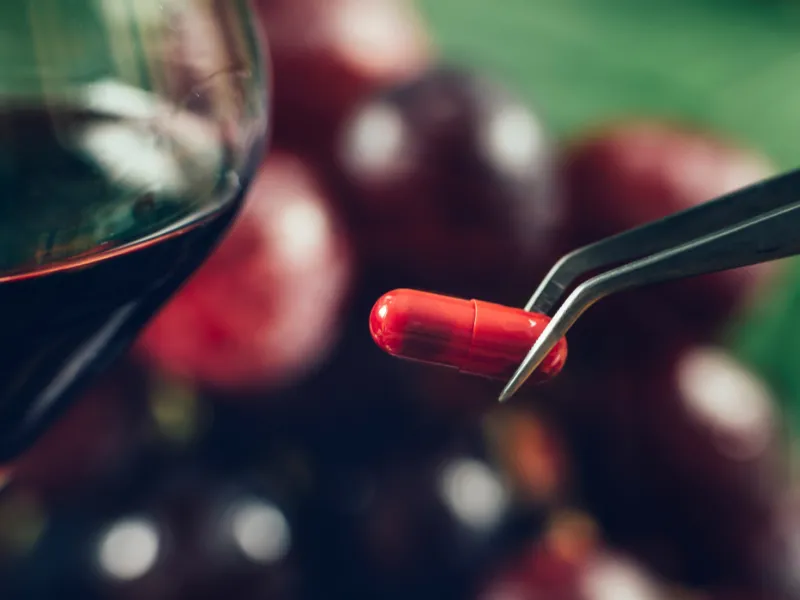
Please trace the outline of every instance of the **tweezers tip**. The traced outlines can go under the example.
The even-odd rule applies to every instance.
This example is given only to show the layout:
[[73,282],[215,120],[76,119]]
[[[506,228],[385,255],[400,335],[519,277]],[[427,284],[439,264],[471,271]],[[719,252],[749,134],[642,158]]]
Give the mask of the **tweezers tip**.
[[498,403],[504,403],[512,397],[516,392],[519,387],[513,379],[503,389],[498,397]]

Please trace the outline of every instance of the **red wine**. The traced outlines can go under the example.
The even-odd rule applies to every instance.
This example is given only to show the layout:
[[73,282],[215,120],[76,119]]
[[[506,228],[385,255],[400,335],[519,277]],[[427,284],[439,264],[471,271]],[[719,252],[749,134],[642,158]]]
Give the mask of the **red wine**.
[[234,217],[262,149],[261,140],[230,140],[230,131],[196,115],[171,112],[168,119],[156,119],[152,113],[130,110],[122,103],[113,111],[64,104],[56,106],[0,106],[0,182],[4,194],[0,203],[0,308],[4,316],[0,344],[0,462],[10,459],[28,447],[67,406],[78,390],[125,349],[151,316],[203,262]]

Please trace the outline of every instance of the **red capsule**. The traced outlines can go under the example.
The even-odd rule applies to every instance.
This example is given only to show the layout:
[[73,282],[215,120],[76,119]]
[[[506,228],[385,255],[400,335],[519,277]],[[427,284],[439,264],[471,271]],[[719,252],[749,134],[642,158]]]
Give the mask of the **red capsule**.
[[[497,379],[511,376],[549,322],[548,317],[516,308],[475,300],[467,300],[413,290],[401,289],[387,293],[378,300],[370,314],[370,331],[375,342],[388,353],[398,357],[456,368],[463,372]],[[560,372],[566,360],[567,343],[563,338],[545,359],[532,378],[536,382],[550,379]]]

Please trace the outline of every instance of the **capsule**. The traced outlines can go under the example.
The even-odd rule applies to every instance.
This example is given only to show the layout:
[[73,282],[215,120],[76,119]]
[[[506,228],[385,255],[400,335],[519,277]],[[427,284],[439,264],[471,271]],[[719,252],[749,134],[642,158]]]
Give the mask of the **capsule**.
[[[527,312],[521,309],[475,300],[468,300],[408,289],[401,289],[387,293],[376,302],[370,316],[370,332],[377,345],[389,354],[406,359],[456,368],[462,372],[497,379],[510,378],[550,320],[545,315]],[[561,339],[542,363],[533,376],[532,381],[542,381],[552,378],[561,371],[567,356],[567,340]]]

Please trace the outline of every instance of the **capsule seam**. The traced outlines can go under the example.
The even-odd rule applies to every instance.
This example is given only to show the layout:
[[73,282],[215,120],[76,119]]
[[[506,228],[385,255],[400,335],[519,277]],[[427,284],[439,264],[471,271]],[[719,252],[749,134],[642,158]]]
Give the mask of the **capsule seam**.
[[478,301],[472,298],[471,303],[473,307],[473,322],[471,332],[470,341],[465,362],[459,369],[459,371],[469,370],[473,362],[473,357],[472,352],[475,344],[474,343],[477,328],[478,314]]

